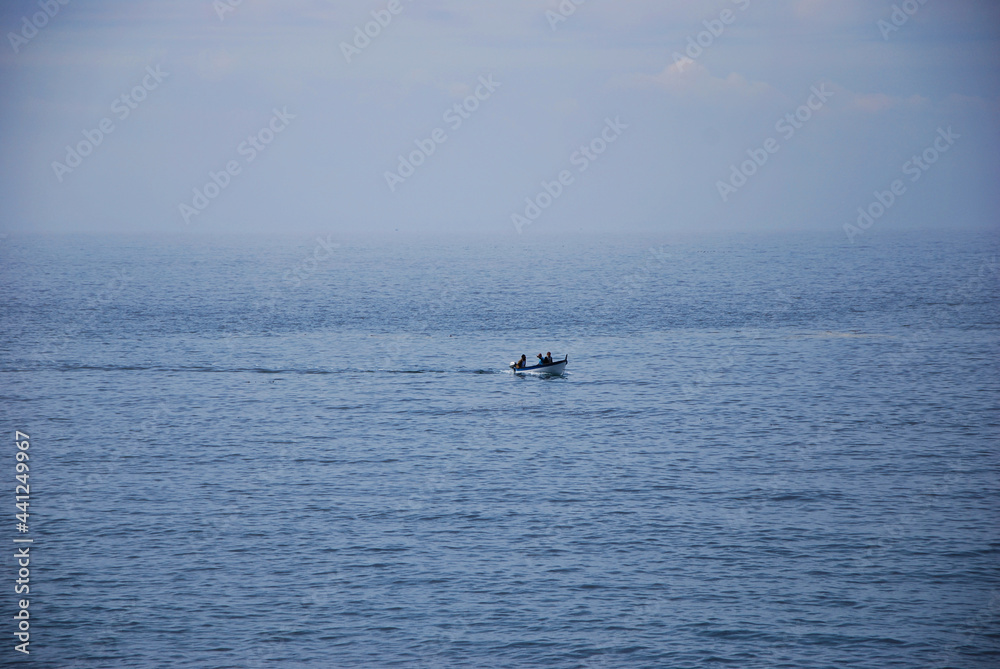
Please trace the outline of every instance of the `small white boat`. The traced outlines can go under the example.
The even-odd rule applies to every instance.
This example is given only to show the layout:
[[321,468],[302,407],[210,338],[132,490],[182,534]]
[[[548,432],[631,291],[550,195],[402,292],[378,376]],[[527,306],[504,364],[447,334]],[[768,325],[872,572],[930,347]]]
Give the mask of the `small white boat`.
[[517,374],[526,373],[530,374],[553,375],[559,375],[563,374],[568,363],[568,355],[563,361],[553,361],[552,363],[535,365],[518,369],[517,362],[510,362],[510,368]]

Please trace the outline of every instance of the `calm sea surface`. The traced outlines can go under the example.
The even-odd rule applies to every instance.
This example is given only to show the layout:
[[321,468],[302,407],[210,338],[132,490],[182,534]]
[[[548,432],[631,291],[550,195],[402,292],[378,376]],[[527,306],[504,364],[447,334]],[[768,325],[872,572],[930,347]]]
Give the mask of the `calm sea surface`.
[[[1000,667],[1000,297],[997,236],[872,236],[856,246],[836,237],[776,236],[704,241],[634,240],[513,243],[473,242],[232,241],[9,237],[0,242],[0,374],[5,440],[0,455],[9,506],[3,540],[14,547],[14,429],[30,433],[31,656],[16,654],[13,548],[3,552],[0,664],[48,667],[790,667]],[[565,378],[518,378],[506,371],[508,361],[549,351],[571,360]]]

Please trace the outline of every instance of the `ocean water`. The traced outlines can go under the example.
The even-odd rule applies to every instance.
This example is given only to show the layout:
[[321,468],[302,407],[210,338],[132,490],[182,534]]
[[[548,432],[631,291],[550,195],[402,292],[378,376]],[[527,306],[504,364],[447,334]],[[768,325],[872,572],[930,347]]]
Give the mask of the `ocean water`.
[[[4,551],[1,665],[52,667],[790,667],[1000,667],[1000,381],[997,237],[913,234],[873,236],[854,246],[834,236],[781,235],[694,240],[638,239],[520,242],[477,240],[229,240],[11,236],[0,242],[2,423],[9,438],[0,458],[13,497],[14,429],[31,434],[31,656],[14,652],[14,550]],[[535,378],[510,375],[509,361],[549,351],[571,360],[564,378]],[[5,541],[17,537],[12,502]]]

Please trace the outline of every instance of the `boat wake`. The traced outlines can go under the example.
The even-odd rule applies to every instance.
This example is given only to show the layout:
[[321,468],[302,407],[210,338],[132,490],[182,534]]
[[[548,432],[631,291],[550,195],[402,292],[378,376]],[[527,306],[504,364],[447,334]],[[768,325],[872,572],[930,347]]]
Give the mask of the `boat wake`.
[[444,370],[440,369],[389,369],[379,368],[373,369],[351,368],[334,369],[314,368],[223,367],[219,366],[173,366],[151,365],[107,365],[61,364],[49,365],[41,364],[36,366],[10,367],[0,368],[0,373],[35,373],[41,371],[50,371],[70,373],[77,372],[122,372],[181,373],[244,374],[287,375],[332,375],[355,374],[405,374],[409,375],[430,374],[477,374],[481,375],[504,374],[509,370],[463,369]]

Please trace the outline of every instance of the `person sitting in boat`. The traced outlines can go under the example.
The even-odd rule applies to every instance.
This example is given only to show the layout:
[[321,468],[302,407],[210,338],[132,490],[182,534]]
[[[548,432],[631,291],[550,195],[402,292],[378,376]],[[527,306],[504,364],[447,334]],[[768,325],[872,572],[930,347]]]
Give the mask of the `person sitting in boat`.
[[553,362],[552,356],[551,352],[547,352],[546,356],[542,359],[542,364],[552,364]]
[[519,361],[517,361],[516,366],[517,369],[522,369],[526,367],[527,365],[526,359],[526,355],[524,354],[523,353]]
[[538,364],[541,365],[545,364],[545,361],[543,356],[540,352],[536,357],[538,358]]

